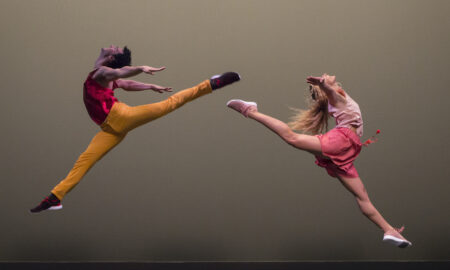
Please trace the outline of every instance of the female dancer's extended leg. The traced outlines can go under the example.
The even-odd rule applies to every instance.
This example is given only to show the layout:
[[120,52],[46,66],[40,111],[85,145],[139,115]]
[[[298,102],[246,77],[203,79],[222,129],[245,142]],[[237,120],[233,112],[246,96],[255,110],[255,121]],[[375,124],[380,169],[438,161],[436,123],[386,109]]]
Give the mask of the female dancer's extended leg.
[[322,155],[321,146],[319,139],[315,136],[300,134],[293,132],[291,128],[285,123],[279,120],[272,117],[259,112],[255,110],[248,112],[248,117],[257,121],[261,123],[267,127],[278,135],[285,141],[289,144],[297,148],[311,153],[317,155]]
[[295,133],[287,124],[277,119],[259,112],[257,108],[257,104],[253,102],[248,102],[241,100],[235,99],[237,100],[230,100],[227,104],[227,106],[237,111],[247,117],[255,120],[261,123],[278,135],[286,142],[296,148],[313,153],[311,154],[322,156],[322,151],[320,141],[316,136]]

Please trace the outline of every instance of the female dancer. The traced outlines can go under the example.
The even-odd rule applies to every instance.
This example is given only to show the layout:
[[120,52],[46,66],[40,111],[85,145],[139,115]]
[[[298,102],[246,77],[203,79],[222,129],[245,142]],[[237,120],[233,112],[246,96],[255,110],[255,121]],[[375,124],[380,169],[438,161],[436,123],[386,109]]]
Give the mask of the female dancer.
[[[338,178],[343,185],[354,195],[363,214],[384,231],[383,241],[389,242],[402,248],[413,245],[400,234],[404,228],[397,229],[392,227],[381,215],[373,205],[370,200],[353,162],[361,151],[362,145],[360,141],[363,131],[363,122],[358,104],[342,89],[334,76],[325,74],[320,77],[308,77],[307,81],[310,85],[311,96],[312,100],[309,110],[305,111],[299,110],[290,123],[286,124],[274,118],[259,112],[255,102],[248,102],[241,100],[229,100],[227,106],[241,113],[245,116],[261,123],[277,134],[286,142],[294,147],[312,153],[316,158],[316,164],[325,168],[330,176]],[[324,134],[319,134],[327,129],[328,114],[335,118],[337,126]],[[292,129],[320,135],[314,136],[294,133]],[[369,140],[366,144],[373,142]]]
[[57,210],[62,208],[61,201],[66,194],[77,185],[90,168],[108,152],[123,140],[127,133],[135,128],[165,115],[180,107],[186,103],[227,85],[240,80],[239,74],[232,72],[228,72],[221,75],[217,75],[191,88],[178,92],[162,102],[132,107],[118,101],[114,96],[113,89],[120,88],[129,91],[153,90],[160,93],[165,91],[170,92],[171,88],[129,80],[124,80],[123,78],[131,77],[143,72],[151,75],[155,72],[162,71],[165,67],[157,68],[146,66],[131,66],[131,51],[126,47],[122,48],[113,45],[109,47],[101,49],[100,55],[94,64],[94,70],[90,72],[84,84],[84,102],[88,113],[94,122],[100,126],[101,130],[94,137],[84,153],[82,153],[65,179],[61,181],[41,203],[29,211],[36,213],[45,210]]

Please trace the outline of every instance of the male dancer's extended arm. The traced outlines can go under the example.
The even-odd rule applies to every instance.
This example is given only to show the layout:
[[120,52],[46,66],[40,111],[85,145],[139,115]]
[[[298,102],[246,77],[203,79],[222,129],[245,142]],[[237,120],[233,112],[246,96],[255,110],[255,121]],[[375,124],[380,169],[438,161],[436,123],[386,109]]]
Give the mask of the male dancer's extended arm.
[[147,89],[153,90],[157,92],[162,93],[165,91],[167,92],[171,92],[173,88],[169,87],[165,87],[154,84],[143,83],[141,82],[130,80],[119,79],[115,81],[117,85],[117,87],[121,88],[127,91],[136,91],[149,90]]
[[151,75],[155,72],[161,71],[165,69],[165,67],[157,68],[152,67],[148,66],[127,66],[117,69],[110,68],[105,66],[103,66],[98,69],[98,71],[94,73],[93,80],[110,82],[122,78],[126,78],[134,76],[139,74],[143,72]]
[[102,84],[107,84],[112,81],[115,81],[118,87],[128,91],[138,91],[150,89],[161,93],[165,91],[171,92],[171,87],[165,87],[153,84],[149,84],[135,81],[131,80],[123,80],[120,78],[126,78],[134,76],[143,72],[151,75],[155,72],[161,71],[165,69],[165,67],[156,68],[148,66],[128,66],[117,69],[110,68],[105,66],[101,66],[93,76],[93,79]]

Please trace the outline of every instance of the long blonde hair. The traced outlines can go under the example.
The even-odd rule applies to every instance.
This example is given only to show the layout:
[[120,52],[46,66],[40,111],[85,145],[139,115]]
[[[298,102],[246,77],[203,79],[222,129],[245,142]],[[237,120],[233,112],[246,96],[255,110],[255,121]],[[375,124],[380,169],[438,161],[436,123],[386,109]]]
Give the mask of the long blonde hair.
[[314,85],[310,85],[310,89],[311,95],[307,100],[309,104],[309,110],[304,110],[291,108],[296,112],[289,123],[288,122],[289,127],[295,130],[303,131],[304,133],[313,134],[313,135],[321,133],[326,132],[328,128],[328,99],[326,95],[319,87]]

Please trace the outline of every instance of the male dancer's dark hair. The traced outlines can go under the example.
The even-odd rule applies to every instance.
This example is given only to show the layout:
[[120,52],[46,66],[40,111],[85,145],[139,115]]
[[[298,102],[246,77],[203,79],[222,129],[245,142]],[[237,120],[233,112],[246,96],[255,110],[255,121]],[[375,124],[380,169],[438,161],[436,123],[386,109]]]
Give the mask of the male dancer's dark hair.
[[114,69],[121,68],[125,66],[130,66],[131,64],[131,51],[125,46],[122,54],[115,54],[114,56],[114,60],[110,62],[107,66]]

